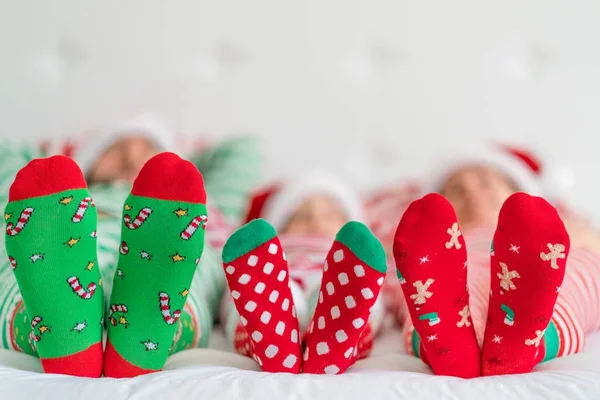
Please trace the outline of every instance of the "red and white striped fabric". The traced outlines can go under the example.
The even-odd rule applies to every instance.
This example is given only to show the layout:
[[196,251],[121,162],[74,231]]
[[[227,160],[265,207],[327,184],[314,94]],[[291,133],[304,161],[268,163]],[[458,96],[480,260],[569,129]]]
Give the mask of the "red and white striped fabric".
[[[580,352],[584,346],[586,334],[600,330],[600,256],[584,248],[571,247],[568,260],[566,274],[557,301],[552,318],[559,332],[561,345],[558,356],[563,356]],[[494,233],[494,229],[477,229],[464,232],[468,257],[468,279],[471,311],[471,315],[479,343],[482,345],[489,300],[490,270],[490,244]],[[406,311],[399,308],[395,310],[404,323],[404,337],[407,351],[412,354],[411,338],[414,329]]]

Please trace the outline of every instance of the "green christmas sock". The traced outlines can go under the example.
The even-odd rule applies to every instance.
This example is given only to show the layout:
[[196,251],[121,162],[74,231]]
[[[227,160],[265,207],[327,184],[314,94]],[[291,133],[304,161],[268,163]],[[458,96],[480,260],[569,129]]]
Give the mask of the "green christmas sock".
[[96,251],[96,210],[87,190],[83,175],[72,159],[60,156],[33,160],[18,173],[10,189],[9,200],[5,213],[6,227],[6,249],[22,295],[29,323],[26,334],[22,325],[19,337],[26,336],[32,348],[32,353],[37,353],[46,372],[91,377],[99,377],[102,370],[102,335],[103,297]]
[[201,175],[192,164],[171,153],[162,153],[149,160],[143,168],[134,183],[131,194],[125,201],[120,254],[108,311],[108,338],[104,359],[104,375],[111,377],[130,377],[157,371],[163,368],[177,332],[177,323],[183,310],[195,270],[203,251],[204,241],[204,228],[207,220],[206,197]]

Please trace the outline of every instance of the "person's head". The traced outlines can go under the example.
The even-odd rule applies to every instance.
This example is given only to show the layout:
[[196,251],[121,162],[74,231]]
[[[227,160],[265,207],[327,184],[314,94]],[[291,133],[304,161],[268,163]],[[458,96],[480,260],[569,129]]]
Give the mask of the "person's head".
[[152,116],[146,115],[135,115],[119,122],[114,126],[96,135],[90,136],[81,144],[74,157],[79,164],[89,184],[118,182],[119,181],[132,182],[146,162],[152,157],[160,152],[172,150],[172,132]]
[[270,188],[262,194],[262,199],[259,207],[250,212],[248,220],[258,217],[262,217],[272,224],[279,233],[321,235],[334,237],[344,224],[351,220],[363,220],[363,207],[357,194],[337,178],[324,172],[312,172],[295,179],[290,179],[278,186]]
[[485,146],[472,150],[466,150],[462,153],[442,163],[431,190],[439,193],[446,197],[455,208],[459,222],[462,227],[477,226],[495,226],[499,212],[505,200],[513,193],[521,191],[534,195],[540,195],[539,175],[540,171],[540,163],[530,155],[512,148]]

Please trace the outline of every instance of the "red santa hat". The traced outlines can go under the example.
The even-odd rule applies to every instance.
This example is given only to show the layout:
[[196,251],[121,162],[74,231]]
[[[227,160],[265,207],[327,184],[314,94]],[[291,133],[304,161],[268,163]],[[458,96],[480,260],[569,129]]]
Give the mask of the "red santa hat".
[[363,221],[364,217],[363,205],[357,193],[336,177],[326,172],[314,171],[286,181],[267,186],[258,191],[251,200],[245,223],[257,218],[264,218],[273,225],[276,230],[281,230],[303,201],[312,196],[319,195],[327,195],[336,201],[347,216],[348,220]]
[[574,191],[575,181],[572,170],[566,166],[557,163],[545,164],[532,151],[519,147],[494,143],[482,143],[464,147],[458,151],[443,155],[436,162],[435,169],[430,172],[429,177],[425,179],[425,183],[423,188],[425,192],[439,192],[450,176],[460,168],[472,165],[481,165],[496,169],[505,175],[516,185],[518,189],[531,195],[542,196],[556,204],[566,204],[570,202]]
[[98,159],[108,148],[119,140],[132,135],[141,136],[149,140],[154,143],[158,150],[163,151],[174,151],[174,132],[167,127],[164,122],[152,115],[141,113],[135,113],[103,129],[99,132],[95,134],[87,136],[78,146],[73,155],[73,157],[80,167],[85,175],[89,173]]

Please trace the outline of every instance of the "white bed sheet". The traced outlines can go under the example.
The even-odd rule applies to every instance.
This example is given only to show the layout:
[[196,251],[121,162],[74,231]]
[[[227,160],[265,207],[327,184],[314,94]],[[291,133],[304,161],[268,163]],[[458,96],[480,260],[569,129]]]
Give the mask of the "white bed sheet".
[[600,398],[600,333],[590,337],[585,351],[580,354],[555,360],[539,365],[533,374],[491,377],[468,380],[434,376],[422,362],[402,352],[399,330],[391,329],[380,337],[370,358],[360,361],[346,374],[338,376],[271,374],[260,372],[253,361],[227,351],[229,347],[220,332],[216,331],[211,341],[211,348],[191,350],[177,354],[170,358],[163,372],[130,379],[89,379],[43,374],[38,360],[31,356],[0,350],[0,399],[61,399],[112,399],[230,399],[259,400],[273,398],[278,400],[287,398],[316,400],[353,399],[409,399],[413,400],[450,398],[455,399],[545,399],[562,399],[575,400]]

